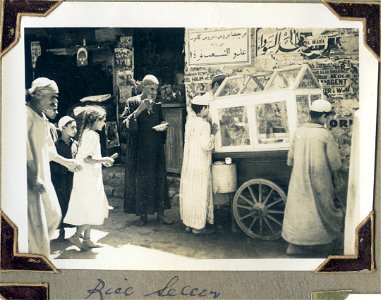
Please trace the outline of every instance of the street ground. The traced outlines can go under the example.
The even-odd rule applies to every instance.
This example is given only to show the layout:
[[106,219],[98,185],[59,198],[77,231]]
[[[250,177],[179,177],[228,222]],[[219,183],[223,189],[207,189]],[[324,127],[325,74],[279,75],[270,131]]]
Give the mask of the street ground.
[[[285,251],[287,247],[286,243],[282,240],[271,242],[260,241],[251,239],[241,232],[233,232],[228,228],[218,228],[216,233],[210,235],[200,236],[185,232],[184,226],[180,220],[179,211],[179,207],[175,206],[170,210],[166,211],[166,216],[176,222],[172,225],[164,225],[157,223],[155,216],[149,216],[149,223],[143,227],[138,227],[134,224],[138,219],[138,216],[123,213],[123,198],[114,198],[109,199],[109,203],[113,208],[110,213],[109,217],[102,226],[94,226],[94,233],[93,238],[106,247],[92,250],[100,253],[108,248],[107,246],[117,249],[126,244],[133,245],[145,248],[155,249],[174,254],[193,258],[206,259],[204,258],[215,259],[260,258],[268,258],[281,257],[286,258]],[[92,258],[92,252],[86,251],[77,252],[67,239],[64,243],[53,239],[52,244],[52,253],[54,258],[64,259],[81,258]],[[74,232],[73,227],[66,229],[66,239]]]
[[[148,269],[151,261],[159,268],[168,269],[168,261],[183,263],[183,268],[188,263],[197,264],[200,259],[225,259],[290,258],[286,253],[287,243],[281,239],[274,241],[262,241],[252,239],[239,230],[232,230],[232,226],[220,224],[215,226],[216,234],[200,236],[186,232],[179,215],[178,196],[176,192],[176,185],[170,180],[170,193],[173,205],[171,209],[166,211],[166,216],[174,221],[174,225],[165,225],[157,223],[155,216],[149,216],[149,223],[143,227],[134,226],[139,217],[123,213],[123,199],[121,195],[123,177],[119,174],[124,170],[115,167],[112,174],[104,174],[105,188],[108,195],[109,204],[112,208],[108,218],[102,226],[94,226],[91,235],[91,239],[102,245],[102,248],[93,249],[86,251],[82,251],[67,240],[75,232],[75,228],[66,228],[66,240],[62,242],[54,239],[51,244],[51,260],[59,267],[65,266],[79,268],[75,261],[80,262],[85,267],[112,269],[142,268],[138,260],[144,260]],[[59,237],[57,230],[55,238]],[[74,260],[67,264],[67,260]]]

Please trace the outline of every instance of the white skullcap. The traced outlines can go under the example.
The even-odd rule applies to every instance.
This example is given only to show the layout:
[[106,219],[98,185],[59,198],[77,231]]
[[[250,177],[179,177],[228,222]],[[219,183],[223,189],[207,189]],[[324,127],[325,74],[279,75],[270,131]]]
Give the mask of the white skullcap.
[[194,97],[191,101],[191,103],[197,105],[208,106],[212,98],[211,97],[207,92],[206,94],[202,95],[203,96],[198,95]]
[[45,77],[41,77],[36,79],[32,82],[32,85],[30,89],[28,89],[29,94],[33,94],[38,91],[43,90],[50,90],[52,93],[57,94],[59,93],[59,90],[57,85],[56,82]]
[[150,84],[157,84],[158,86],[159,82],[158,79],[153,75],[146,75],[143,79],[143,85]]
[[318,112],[323,112],[327,113],[332,111],[332,106],[330,102],[326,100],[316,100],[312,102],[311,109],[309,110],[313,111]]
[[59,130],[63,131],[62,130],[62,128],[68,124],[68,123],[76,120],[69,116],[65,116],[63,117],[59,120],[58,125]]

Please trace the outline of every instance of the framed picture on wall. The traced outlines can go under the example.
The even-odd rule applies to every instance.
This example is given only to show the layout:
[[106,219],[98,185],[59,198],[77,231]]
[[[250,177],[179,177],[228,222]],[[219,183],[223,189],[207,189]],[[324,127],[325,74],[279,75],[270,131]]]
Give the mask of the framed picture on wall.
[[107,147],[109,148],[121,146],[120,145],[118,130],[117,123],[116,121],[111,121],[113,122],[106,122],[106,127],[107,143]]

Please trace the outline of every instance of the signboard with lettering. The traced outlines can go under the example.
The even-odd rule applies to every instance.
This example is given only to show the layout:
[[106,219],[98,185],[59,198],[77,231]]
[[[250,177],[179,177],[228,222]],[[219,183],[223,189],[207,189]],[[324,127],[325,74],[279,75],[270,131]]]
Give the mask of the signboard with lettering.
[[187,50],[188,66],[217,65],[226,65],[249,64],[251,63],[251,48],[250,29],[246,28],[238,29],[188,30],[187,33]]
[[359,87],[358,82],[358,62],[353,62],[347,59],[339,59],[334,62],[330,60],[319,61],[309,62],[309,65],[314,74],[324,88],[324,92],[329,99],[341,98],[342,99],[354,98],[358,99],[358,91]]
[[297,30],[293,28],[278,29],[268,28],[258,28],[257,31],[257,48],[256,48],[258,56],[262,55],[280,53],[286,53],[295,52],[299,50],[300,39],[299,34]]
[[211,75],[206,68],[200,67],[193,67],[195,68],[190,68],[186,71],[184,81],[185,84],[194,83],[205,83],[210,81],[211,79]]
[[328,36],[310,36],[305,38],[305,45],[313,50],[317,50],[326,49],[328,46]]
[[35,68],[36,68],[36,62],[38,57],[41,56],[41,49],[40,42],[38,41],[35,41],[31,42],[31,53],[32,67]]

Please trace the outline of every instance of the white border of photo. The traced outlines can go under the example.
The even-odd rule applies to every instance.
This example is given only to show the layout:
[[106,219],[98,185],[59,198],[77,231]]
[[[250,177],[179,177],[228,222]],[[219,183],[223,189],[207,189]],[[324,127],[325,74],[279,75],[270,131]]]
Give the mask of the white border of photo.
[[[364,47],[363,40],[362,21],[341,21],[325,6],[320,3],[307,4],[253,3],[183,3],[101,2],[64,2],[46,17],[22,17],[21,38],[17,45],[4,56],[2,64],[2,124],[1,191],[2,209],[18,227],[20,252],[27,252],[26,171],[26,159],[25,146],[26,126],[24,101],[25,97],[24,84],[25,73],[24,66],[24,28],[42,27],[162,27],[211,28],[267,27],[272,28],[292,27],[297,28],[359,28],[360,86],[360,119],[364,121],[360,126],[360,157],[364,158],[360,165],[360,216],[363,220],[373,208],[373,200],[375,165],[375,149],[377,98],[377,59]],[[120,257],[97,263],[92,260],[69,260],[57,259],[53,261],[57,268],[74,269],[152,270],[242,270],[246,271],[263,270],[315,270],[324,260],[322,259],[192,259],[156,251],[149,254],[130,245],[127,261]]]

